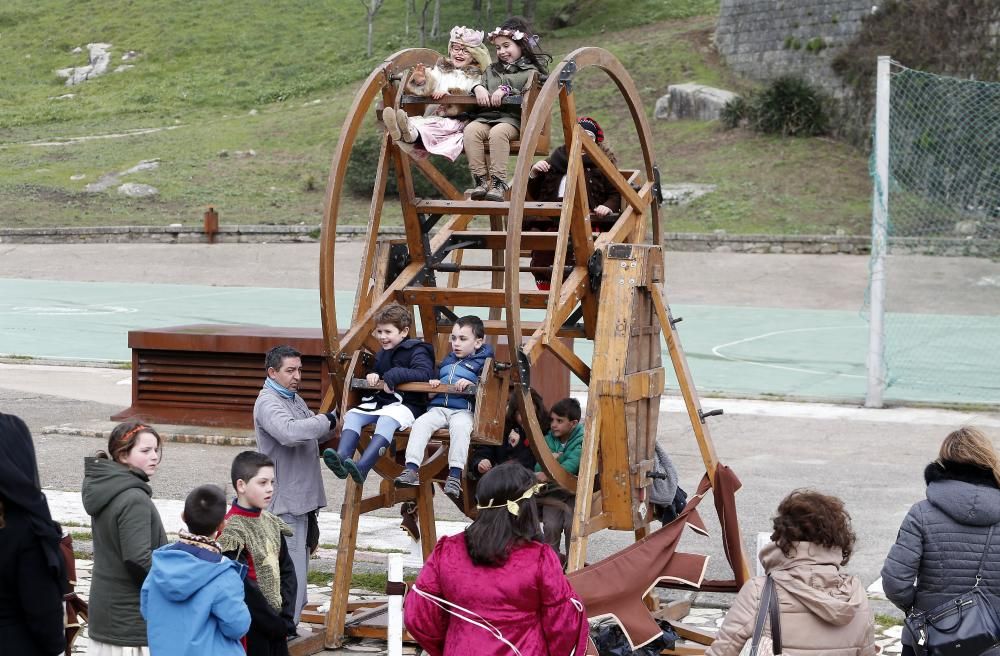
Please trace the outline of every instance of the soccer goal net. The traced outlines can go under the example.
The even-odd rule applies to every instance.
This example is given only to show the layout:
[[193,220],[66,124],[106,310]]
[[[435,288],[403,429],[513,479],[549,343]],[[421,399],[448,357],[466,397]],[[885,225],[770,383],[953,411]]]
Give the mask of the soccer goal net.
[[[872,260],[868,300],[870,327],[866,405],[880,407],[887,400],[975,403],[1000,403],[1000,269],[996,264],[1000,257],[1000,84],[935,75],[902,67],[886,58],[879,58],[875,137],[872,160],[873,194]],[[941,277],[941,294],[916,294],[906,286],[919,275],[926,290],[929,276]]]

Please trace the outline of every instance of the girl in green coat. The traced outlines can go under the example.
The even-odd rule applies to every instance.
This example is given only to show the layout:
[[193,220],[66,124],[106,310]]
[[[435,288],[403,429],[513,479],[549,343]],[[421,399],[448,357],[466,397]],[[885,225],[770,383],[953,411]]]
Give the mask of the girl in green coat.
[[152,427],[138,422],[128,422],[114,427],[109,439],[107,452],[101,451],[93,458],[86,458],[82,495],[84,507],[91,517],[94,558],[90,596],[89,636],[91,642],[87,653],[98,656],[149,656],[146,624],[140,612],[140,589],[151,566],[152,551],[167,542],[162,522],[152,501],[149,480],[156,470],[160,460],[161,438]]
[[496,49],[498,61],[487,68],[481,83],[473,87],[478,105],[483,108],[464,129],[465,150],[476,185],[470,196],[473,200],[503,201],[509,187],[507,181],[507,166],[510,153],[510,142],[520,136],[521,105],[502,105],[504,97],[527,93],[532,71],[545,75],[551,57],[537,49],[537,37],[524,19],[515,17],[509,19],[487,36]]

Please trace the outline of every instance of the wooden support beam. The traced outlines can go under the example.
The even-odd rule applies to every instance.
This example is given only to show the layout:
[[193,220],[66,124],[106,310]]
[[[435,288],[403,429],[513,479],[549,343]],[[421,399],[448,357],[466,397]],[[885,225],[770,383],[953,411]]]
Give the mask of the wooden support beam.
[[631,403],[641,399],[656,398],[661,396],[665,387],[665,371],[661,368],[632,373],[625,376],[625,403]]
[[650,289],[655,310],[667,342],[668,350],[693,431],[707,472],[714,486],[715,474],[719,461],[710,432],[701,416],[700,401],[685,357],[665,299],[665,294],[661,285],[656,284]]
[[583,382],[589,385],[591,378],[591,369],[587,364],[559,339],[553,339],[544,345],[550,351],[578,377]]
[[[505,291],[501,289],[457,289],[433,287],[415,287],[409,286],[396,291],[396,298],[403,304],[415,304],[423,306],[444,305],[495,308],[507,308]],[[547,300],[547,292],[530,290],[521,292],[520,296],[521,308],[543,309]]]
[[[507,323],[502,320],[483,320],[486,335],[507,335]],[[582,328],[578,326],[562,326],[557,333],[557,337],[584,338],[585,336]],[[522,321],[522,335],[529,335],[541,327],[542,323],[535,321]],[[438,328],[439,334],[449,334],[451,330],[451,326],[446,324],[441,324]]]
[[[505,201],[441,200],[429,199],[421,199],[414,202],[414,209],[417,213],[434,214],[468,214],[480,216],[506,216],[509,212],[509,202]],[[541,216],[559,216],[561,212],[562,202],[547,202],[525,201],[525,214]]]
[[584,438],[578,475],[575,502],[566,568],[568,573],[584,568],[588,542],[587,526],[591,519],[591,513],[594,500],[594,482],[598,471],[599,461],[601,414],[603,410],[596,394],[592,389],[588,398],[584,420]]
[[598,166],[607,178],[621,194],[624,200],[640,213],[644,213],[652,199],[643,200],[621,175],[615,166],[596,142],[588,139],[583,145],[587,153]]
[[347,605],[351,581],[354,554],[356,546],[360,513],[360,500],[362,487],[349,480],[345,487],[344,500],[341,510],[341,526],[333,582],[331,589],[330,608],[327,615],[327,623],[325,631],[325,642],[327,646],[338,647],[342,644],[344,636],[344,628],[347,612]]
[[[486,250],[505,250],[507,235],[505,231],[497,229],[486,231],[457,231],[453,233],[452,240],[456,242],[477,242],[478,245],[465,246],[470,249],[479,248]],[[529,231],[521,233],[521,248],[527,250],[544,250],[555,251],[558,233],[554,232],[540,232]]]

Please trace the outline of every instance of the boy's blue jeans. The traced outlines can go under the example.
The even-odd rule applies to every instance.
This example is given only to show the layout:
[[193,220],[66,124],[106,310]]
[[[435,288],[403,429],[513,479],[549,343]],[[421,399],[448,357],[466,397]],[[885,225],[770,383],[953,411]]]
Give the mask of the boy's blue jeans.
[[416,419],[411,428],[405,456],[406,462],[419,466],[423,461],[426,447],[434,431],[448,427],[450,433],[448,461],[449,466],[464,470],[467,462],[474,416],[470,410],[431,406],[426,412]]

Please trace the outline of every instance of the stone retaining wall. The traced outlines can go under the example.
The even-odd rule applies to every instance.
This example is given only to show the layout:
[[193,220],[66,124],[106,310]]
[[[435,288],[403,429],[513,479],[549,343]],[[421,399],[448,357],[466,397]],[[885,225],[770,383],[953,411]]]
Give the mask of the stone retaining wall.
[[782,75],[792,75],[803,78],[836,96],[842,96],[846,89],[830,67],[833,58],[859,34],[863,17],[871,13],[873,5],[880,5],[882,0],[721,0],[716,33],[716,44],[727,65],[740,74],[755,80],[766,81]]
[[[863,235],[731,235],[722,230],[711,233],[663,233],[663,243],[667,250],[709,252],[816,254],[841,254],[862,255],[870,253],[870,237]],[[208,243],[201,227],[120,226],[114,227],[0,229],[0,244],[29,243],[77,243],[82,242],[105,243]],[[890,238],[892,254],[911,254],[1000,258],[1000,241],[968,238]],[[216,240],[220,243],[285,243],[318,241],[319,226],[220,225]],[[340,226],[337,230],[337,241],[360,240],[366,233],[366,226]],[[382,227],[382,235],[405,235],[403,227]]]

